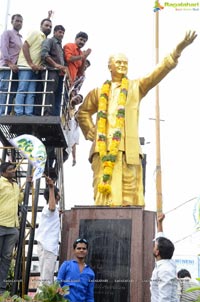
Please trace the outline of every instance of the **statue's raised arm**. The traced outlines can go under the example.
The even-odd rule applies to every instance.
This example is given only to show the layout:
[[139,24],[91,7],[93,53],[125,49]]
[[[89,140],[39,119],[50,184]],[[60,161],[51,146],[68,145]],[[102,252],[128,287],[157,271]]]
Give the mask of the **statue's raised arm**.
[[184,49],[191,44],[195,40],[197,36],[196,31],[189,31],[187,32],[186,33],[184,39],[178,44],[172,54],[172,56],[174,60],[177,60],[178,58],[181,54]]

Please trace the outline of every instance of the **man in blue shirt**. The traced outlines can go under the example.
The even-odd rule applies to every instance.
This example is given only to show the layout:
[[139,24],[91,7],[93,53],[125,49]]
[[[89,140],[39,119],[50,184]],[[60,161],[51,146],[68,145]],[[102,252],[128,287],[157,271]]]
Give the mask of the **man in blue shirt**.
[[95,275],[93,270],[85,263],[85,259],[88,252],[88,243],[86,239],[80,238],[75,241],[73,245],[74,253],[75,258],[73,260],[65,261],[62,264],[59,269],[57,279],[61,286],[69,286],[69,294],[64,297],[71,302],[94,302],[94,287]]

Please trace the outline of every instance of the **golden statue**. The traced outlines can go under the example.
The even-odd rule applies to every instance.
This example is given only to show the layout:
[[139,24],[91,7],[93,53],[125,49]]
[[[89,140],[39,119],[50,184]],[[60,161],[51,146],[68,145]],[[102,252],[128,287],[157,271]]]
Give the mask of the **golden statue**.
[[[106,206],[144,206],[144,202],[141,159],[142,155],[138,134],[139,105],[142,98],[154,87],[177,65],[179,57],[184,48],[191,44],[197,36],[196,31],[190,31],[185,34],[185,38],[176,46],[175,50],[156,66],[155,70],[146,76],[136,80],[130,80],[127,78],[128,66],[128,58],[123,54],[118,54],[110,56],[108,66],[111,76],[111,81],[106,81],[103,85],[101,89],[97,88],[89,92],[83,103],[79,108],[77,118],[81,129],[86,139],[93,142],[89,158],[92,165],[94,194],[95,205]],[[97,112],[96,125],[94,123],[92,117]]]

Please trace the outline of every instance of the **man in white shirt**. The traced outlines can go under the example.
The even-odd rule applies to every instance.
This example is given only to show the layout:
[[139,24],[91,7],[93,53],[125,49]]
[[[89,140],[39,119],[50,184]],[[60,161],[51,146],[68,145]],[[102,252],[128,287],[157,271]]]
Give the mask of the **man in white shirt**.
[[178,271],[177,275],[179,284],[178,285],[178,292],[180,300],[180,302],[191,302],[198,301],[198,299],[200,296],[200,290],[196,290],[191,292],[187,292],[186,290],[192,288],[200,288],[199,285],[199,284],[196,280],[192,280],[191,275],[189,271],[185,269],[182,269]]
[[168,239],[164,236],[162,222],[165,217],[164,213],[157,216],[157,232],[155,240],[155,246],[154,244],[153,254],[156,260],[155,267],[152,274],[150,287],[151,293],[151,302],[178,302],[177,291],[177,287],[176,266],[175,261],[171,259],[173,255],[174,251],[174,244]]
[[59,210],[57,206],[58,202],[60,198],[59,191],[57,187],[56,188],[53,181],[51,178],[47,177],[46,181],[48,186],[44,192],[44,196],[47,202],[42,211],[41,217],[40,221],[39,226],[36,232],[36,238],[38,245],[38,252],[40,271],[40,275],[41,283],[52,284],[54,281],[54,274],[57,257],[58,253],[58,249],[60,229],[60,225]]

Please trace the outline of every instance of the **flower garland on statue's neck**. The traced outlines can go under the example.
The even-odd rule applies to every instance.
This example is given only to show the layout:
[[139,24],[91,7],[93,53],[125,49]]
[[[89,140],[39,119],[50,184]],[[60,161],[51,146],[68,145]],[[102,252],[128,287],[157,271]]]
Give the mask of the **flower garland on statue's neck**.
[[124,75],[121,82],[121,87],[118,99],[118,103],[117,107],[116,114],[115,128],[113,134],[109,152],[107,152],[107,136],[106,138],[107,130],[107,115],[109,96],[111,85],[111,81],[106,81],[103,85],[101,89],[100,99],[99,101],[97,117],[97,143],[101,161],[102,161],[103,169],[102,181],[98,185],[98,191],[105,195],[109,195],[111,192],[111,188],[110,181],[112,177],[113,170],[117,157],[119,146],[121,139],[122,133],[122,129],[124,125],[125,117],[125,106],[127,97],[128,89],[128,78]]

